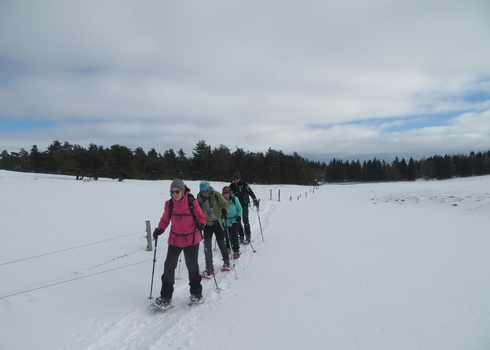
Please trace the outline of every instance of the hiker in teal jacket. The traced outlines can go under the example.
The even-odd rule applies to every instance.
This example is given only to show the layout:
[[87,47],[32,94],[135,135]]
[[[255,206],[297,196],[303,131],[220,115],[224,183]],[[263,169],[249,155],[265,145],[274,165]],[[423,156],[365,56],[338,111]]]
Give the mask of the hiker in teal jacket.
[[240,248],[238,238],[238,227],[241,220],[243,210],[239,200],[231,191],[230,186],[224,186],[222,190],[223,197],[227,200],[230,206],[230,210],[226,218],[224,225],[230,236],[228,241],[228,235],[225,235],[226,244],[230,249],[230,243],[233,250],[233,258],[236,259],[240,257]]

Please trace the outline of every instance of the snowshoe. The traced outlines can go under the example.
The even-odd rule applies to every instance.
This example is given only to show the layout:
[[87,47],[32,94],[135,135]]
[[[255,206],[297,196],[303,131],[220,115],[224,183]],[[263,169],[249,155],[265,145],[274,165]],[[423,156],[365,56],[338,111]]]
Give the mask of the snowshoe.
[[202,294],[194,294],[189,297],[190,301],[189,305],[197,304],[201,304],[204,303],[204,296],[203,298]]
[[231,267],[229,260],[225,260],[222,268],[222,271],[230,271]]
[[246,245],[250,244],[251,240],[250,234],[249,236],[248,234],[242,244]]
[[204,278],[208,279],[212,278],[213,274],[213,268],[211,268],[207,267],[206,270],[201,273],[201,276]]
[[172,300],[161,297],[157,297],[155,301],[155,306],[161,309],[162,310],[167,310],[172,307],[173,307]]

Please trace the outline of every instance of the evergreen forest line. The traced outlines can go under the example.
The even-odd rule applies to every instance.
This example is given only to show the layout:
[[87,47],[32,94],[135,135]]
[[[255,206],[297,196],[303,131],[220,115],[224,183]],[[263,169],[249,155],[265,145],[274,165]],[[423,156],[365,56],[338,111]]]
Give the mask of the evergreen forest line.
[[166,150],[162,155],[153,148],[146,153],[140,146],[133,150],[125,146],[117,145],[106,148],[92,144],[87,148],[65,142],[54,141],[42,152],[34,144],[29,152],[22,148],[19,152],[2,151],[0,158],[0,169],[25,172],[72,175],[78,179],[106,177],[121,181],[125,179],[158,180],[180,178],[188,180],[231,181],[232,174],[236,171],[240,171],[247,182],[261,184],[282,184],[315,185],[319,183],[405,181],[413,181],[420,178],[427,179],[446,179],[454,177],[464,177],[490,174],[490,150],[476,153],[440,156],[436,155],[418,160],[411,158],[407,161],[396,157],[391,164],[376,158],[366,161],[343,161],[335,158],[328,163],[308,160],[294,152],[291,156],[270,148],[265,152],[252,153],[237,147],[235,152],[223,145],[213,148],[203,140],[199,140],[193,150],[189,158],[181,148],[176,152],[172,149]]

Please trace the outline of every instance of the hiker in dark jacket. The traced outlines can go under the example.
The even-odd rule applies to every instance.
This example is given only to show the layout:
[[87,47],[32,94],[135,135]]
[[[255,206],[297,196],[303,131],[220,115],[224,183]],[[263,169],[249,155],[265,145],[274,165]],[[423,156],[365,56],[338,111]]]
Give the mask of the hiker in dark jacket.
[[[172,296],[174,289],[175,271],[180,253],[184,251],[185,262],[188,270],[191,301],[195,302],[202,299],[202,293],[201,276],[199,272],[198,258],[199,244],[202,240],[202,236],[200,231],[206,223],[206,218],[197,202],[192,196],[189,198],[190,190],[181,179],[174,179],[171,184],[170,189],[171,198],[165,202],[164,211],[157,228],[153,231],[153,237],[156,242],[159,237],[171,223],[170,231],[168,237],[168,249],[166,259],[164,265],[164,272],[161,278],[162,282],[160,297],[156,298],[156,304],[161,307],[167,308],[171,306]],[[190,204],[188,199],[193,200]]]
[[[241,175],[238,171],[233,174],[233,180],[229,187],[230,187],[233,193],[239,200],[243,210],[242,220],[244,227],[240,224],[238,226],[238,231],[240,238],[240,242],[246,244],[250,243],[251,231],[249,221],[249,209],[250,197],[252,198],[254,206],[258,209],[259,203],[254,193],[250,187],[246,182],[241,179]],[[244,241],[244,235],[247,238]]]
[[197,197],[199,203],[203,213],[205,214],[207,221],[204,231],[204,243],[206,246],[206,253],[205,257],[206,263],[206,269],[201,275],[206,278],[210,278],[214,273],[214,269],[211,245],[212,245],[212,237],[214,232],[216,237],[216,241],[222,255],[223,262],[223,270],[231,269],[230,262],[224,238],[225,233],[222,226],[230,208],[229,204],[221,194],[220,192],[214,190],[207,181],[202,181],[200,184],[200,192]]

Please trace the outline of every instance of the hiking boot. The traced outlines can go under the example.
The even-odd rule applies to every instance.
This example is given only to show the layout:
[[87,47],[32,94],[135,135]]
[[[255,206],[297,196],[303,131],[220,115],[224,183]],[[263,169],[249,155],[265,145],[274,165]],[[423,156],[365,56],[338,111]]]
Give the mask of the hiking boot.
[[241,254],[240,251],[235,251],[233,254],[233,259],[237,259],[239,258]]
[[224,259],[223,270],[229,270],[231,268],[230,261],[229,259],[225,260]]
[[202,272],[201,276],[207,278],[211,278],[213,275],[214,269],[210,267],[206,267],[206,270],[203,272]]
[[161,297],[157,297],[155,301],[155,304],[160,307],[163,308],[167,308],[171,306],[172,300],[170,299],[165,298]]
[[190,298],[190,302],[193,303],[201,303],[203,300],[202,294],[193,294],[188,298]]
[[251,240],[251,236],[250,235],[246,235],[246,243],[250,243]]
[[244,243],[244,236],[240,236],[239,239],[239,243],[242,244]]

